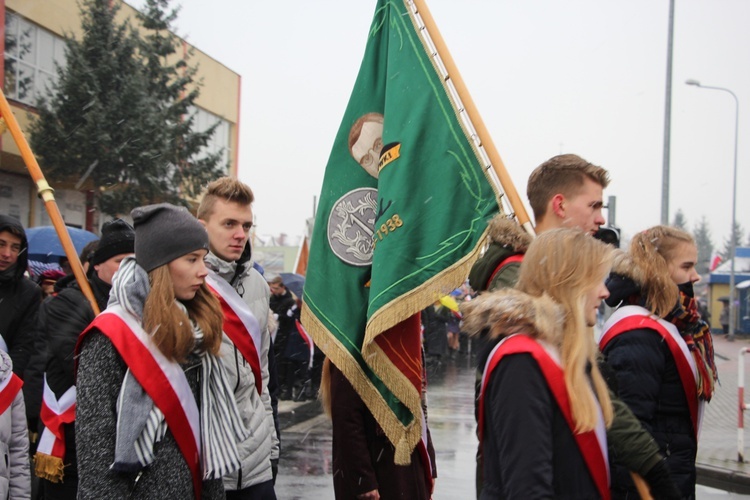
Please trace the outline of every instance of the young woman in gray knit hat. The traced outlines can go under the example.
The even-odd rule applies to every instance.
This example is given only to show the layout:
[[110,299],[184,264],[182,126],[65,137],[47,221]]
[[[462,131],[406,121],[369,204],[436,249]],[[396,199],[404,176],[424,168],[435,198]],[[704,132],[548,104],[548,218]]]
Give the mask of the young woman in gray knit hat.
[[135,256],[123,261],[114,280],[108,307],[82,335],[77,348],[78,354],[76,428],[79,466],[79,498],[224,498],[221,476],[239,468],[236,442],[247,437],[221,362],[217,357],[222,337],[222,315],[219,303],[204,283],[207,273],[203,260],[208,250],[208,236],[205,229],[186,209],[165,203],[136,208],[132,213],[135,229]]

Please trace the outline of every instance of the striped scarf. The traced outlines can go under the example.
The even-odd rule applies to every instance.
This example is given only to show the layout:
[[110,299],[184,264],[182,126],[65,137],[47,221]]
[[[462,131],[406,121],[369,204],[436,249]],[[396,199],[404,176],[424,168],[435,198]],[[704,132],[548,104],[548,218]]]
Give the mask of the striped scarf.
[[[228,383],[225,369],[219,358],[207,352],[196,352],[200,359],[200,410],[201,457],[204,479],[217,479],[240,468],[241,462],[236,443],[246,440],[250,433],[244,426],[238,411],[233,393]],[[117,404],[118,413],[117,440],[114,469],[119,470],[130,468],[128,462],[134,461],[126,456],[118,456],[118,450],[134,450],[141,468],[150,464],[155,460],[154,447],[166,434],[167,426],[164,416],[128,370],[122,385]],[[130,257],[122,262],[113,283],[109,305],[118,304],[141,320],[146,296],[150,288],[147,273]],[[203,333],[196,323],[191,322],[197,346],[202,345]],[[187,310],[183,304],[176,300],[177,305],[187,316]],[[141,422],[133,427],[132,422]]]
[[675,325],[686,343],[695,360],[698,373],[698,380],[697,387],[699,397],[709,402],[713,394],[715,383],[718,379],[715,363],[712,336],[709,326],[700,316],[695,298],[681,291],[680,298],[676,308],[664,319]]

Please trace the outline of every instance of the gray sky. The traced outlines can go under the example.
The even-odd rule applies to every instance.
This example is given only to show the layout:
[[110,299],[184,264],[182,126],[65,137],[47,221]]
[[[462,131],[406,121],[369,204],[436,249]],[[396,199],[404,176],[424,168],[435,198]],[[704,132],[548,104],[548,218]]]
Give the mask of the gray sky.
[[[426,0],[429,7],[518,191],[525,198],[526,180],[532,169],[553,155],[570,151],[610,170],[613,182],[604,195],[617,195],[617,222],[627,236],[660,222],[668,14],[668,0],[603,1],[599,0],[461,0]],[[375,0],[288,0],[284,2],[225,0],[183,0],[176,31],[202,50],[242,75],[239,176],[256,191],[255,210],[259,234],[303,234],[305,218],[312,215],[313,197],[319,194],[326,162],[358,72],[375,4]],[[750,104],[750,2],[743,0],[677,0],[675,15],[672,116],[670,222],[678,208],[684,211],[691,230],[704,214],[710,224],[715,245],[721,248],[731,228],[731,195],[734,142],[734,102],[729,94],[684,85],[687,78],[734,90],[740,101],[737,219],[745,230],[744,244],[750,227],[747,117]],[[128,0],[138,8],[142,0]]]

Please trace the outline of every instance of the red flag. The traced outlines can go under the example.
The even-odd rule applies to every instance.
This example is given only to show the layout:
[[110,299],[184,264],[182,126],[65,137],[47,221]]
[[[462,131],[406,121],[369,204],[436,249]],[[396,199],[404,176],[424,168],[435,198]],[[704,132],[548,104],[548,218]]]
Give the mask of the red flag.
[[721,257],[718,253],[714,253],[711,258],[709,267],[709,271],[712,272],[719,266],[722,261]]

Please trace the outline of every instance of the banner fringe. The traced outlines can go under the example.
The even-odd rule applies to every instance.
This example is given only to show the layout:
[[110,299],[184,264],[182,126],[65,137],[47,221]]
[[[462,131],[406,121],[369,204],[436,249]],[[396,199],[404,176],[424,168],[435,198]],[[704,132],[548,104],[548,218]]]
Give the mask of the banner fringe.
[[[316,344],[349,381],[383,430],[386,436],[396,449],[395,464],[400,465],[408,465],[411,461],[411,453],[421,438],[422,433],[421,422],[421,397],[417,394],[416,412],[413,410],[416,390],[409,384],[413,388],[411,397],[406,398],[410,402],[402,401],[412,412],[412,421],[405,425],[399,420],[364,372],[357,361],[341,343],[331,334],[314,314],[310,311],[309,307],[302,307],[302,320],[306,330],[313,338]],[[379,349],[373,351],[373,357],[385,358]],[[388,377],[391,383],[397,383],[392,375]],[[383,379],[383,383],[391,389],[387,381]]]
[[38,452],[33,456],[34,468],[34,472],[36,476],[54,483],[62,482],[64,475],[64,463],[62,459],[58,457]]

